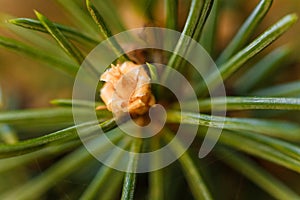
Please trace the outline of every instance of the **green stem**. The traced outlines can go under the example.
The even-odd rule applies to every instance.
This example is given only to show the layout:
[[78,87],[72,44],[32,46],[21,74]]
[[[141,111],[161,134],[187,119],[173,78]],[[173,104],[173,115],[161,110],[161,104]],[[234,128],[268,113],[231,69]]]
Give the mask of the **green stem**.
[[[179,69],[182,63],[182,58],[177,54],[180,52],[184,55],[186,54],[189,48],[190,42],[189,43],[190,38],[197,40],[200,36],[202,32],[204,25],[212,7],[213,1],[214,0],[205,0],[204,3],[200,0],[192,0],[192,1],[189,14],[184,28],[182,32],[178,42],[170,59],[168,63],[168,66],[173,68],[175,69]],[[170,70],[168,67],[164,73],[163,72],[162,81],[164,82],[166,81],[170,72]]]
[[178,11],[178,0],[164,0],[165,4],[166,22],[166,28],[173,29],[173,30],[177,30]]
[[[149,199],[155,199],[160,200],[164,199],[164,176],[163,169],[160,169],[150,172],[149,177],[149,186],[150,184],[149,193]],[[153,161],[151,161],[151,165],[156,169],[162,161],[160,155],[155,154],[153,158]],[[161,141],[157,138],[153,138],[151,141],[151,147],[152,151],[154,151],[160,147],[159,142]]]
[[[247,153],[256,157],[264,159],[270,161],[279,165],[285,167],[294,171],[300,173],[300,160],[290,156],[291,154],[273,147],[271,144],[278,140],[273,139],[269,137],[265,136],[253,135],[260,138],[253,139],[253,137],[249,137],[254,133],[238,132],[234,132],[223,130],[223,131],[219,139],[219,143],[226,145],[230,147]],[[205,136],[205,131],[201,131],[198,133],[202,136]],[[279,148],[280,144],[276,144],[278,146]]]
[[82,9],[82,5],[78,2],[80,1],[68,0],[54,0],[56,1],[67,11],[66,15],[70,16],[70,19],[74,24],[75,25],[84,32],[88,33],[92,35],[92,37],[98,38],[99,37],[99,33],[97,28],[91,19],[87,12],[86,13],[84,9]]
[[[38,109],[34,109],[16,110],[6,111],[0,112],[0,123],[15,124],[26,125],[24,124],[30,125],[46,123],[54,122],[52,123],[58,124],[62,122],[71,122],[73,121],[72,110],[71,108],[40,108]],[[85,115],[88,113],[83,109],[78,109],[78,113],[83,114],[81,115]]]
[[[39,197],[50,188],[54,186],[57,182],[70,174],[74,172],[81,167],[82,167],[88,162],[93,159],[93,158],[86,149],[84,146],[69,155],[52,166],[43,173],[35,178],[31,180],[24,185],[14,189],[0,196],[0,199],[7,200],[13,199],[18,200],[36,199]],[[98,139],[92,142],[97,142],[98,148],[97,146],[97,151],[102,151],[110,145],[110,143],[104,143],[102,139],[107,136],[103,136]],[[110,138],[111,141],[118,141],[122,135],[118,132],[113,132]]]
[[126,171],[123,187],[121,200],[133,200],[134,196],[135,187],[136,183],[136,172],[138,161],[139,152],[140,152],[142,145],[142,140],[140,139],[135,139],[132,143],[130,151],[131,151],[131,155],[128,162],[127,173]]
[[68,55],[74,59],[80,66],[81,64],[85,58],[79,50],[70,42],[68,40],[64,35],[53,23],[40,13],[36,11],[35,12],[35,13],[37,17],[46,30],[49,32],[56,41]]
[[[100,106],[104,106],[104,104],[100,102],[94,102],[85,100],[73,99],[53,99],[55,100],[51,100],[50,102],[52,105],[64,107],[73,107],[71,106],[86,108],[92,108],[96,109],[96,107]],[[105,110],[101,110],[101,112],[105,112],[107,111],[107,114],[111,113],[109,111]]]
[[[226,97],[219,97],[208,99],[202,99],[197,102],[188,102],[184,103],[185,110],[187,110],[197,104],[198,104],[201,112],[205,112],[213,110],[216,111],[221,111],[225,110],[229,111],[234,110],[262,110],[260,109],[267,110],[300,110],[300,99],[296,98],[262,97],[238,97],[228,96]],[[179,108],[179,105],[175,105],[174,108]]]
[[219,85],[219,75],[221,75],[224,81],[227,79],[245,63],[251,58],[260,52],[274,41],[290,28],[297,20],[298,18],[296,14],[291,14],[286,16],[279,21],[259,36],[250,44],[240,51],[224,64],[220,66],[219,71],[214,72],[208,76],[207,81],[201,85],[200,93],[205,93],[207,87],[208,88],[213,89]]
[[[77,128],[83,128],[91,126],[90,124],[85,124],[83,125],[70,127],[65,129],[60,130],[56,132],[43,136],[19,142],[15,144],[0,144],[0,158],[10,157],[12,156],[21,155],[35,151],[46,147],[46,145],[52,145],[59,142],[63,142],[70,141],[74,139],[78,138],[77,132]],[[90,133],[94,130],[88,129],[88,132]],[[94,125],[94,129],[98,128]]]
[[291,49],[287,47],[282,47],[276,49],[266,56],[247,71],[240,77],[237,80],[234,85],[235,91],[240,94],[246,94],[254,88],[258,86],[260,86],[261,82],[263,84],[269,79],[267,78],[273,75],[272,73],[280,67],[285,65],[285,62],[291,53]]
[[286,140],[295,141],[300,141],[300,127],[298,124],[273,120],[268,120],[249,118],[236,118],[216,116],[209,115],[196,113],[186,112],[172,111],[168,111],[167,120],[168,123],[179,123],[195,125],[230,130],[241,131],[245,131],[254,133],[258,133],[275,137],[281,138]]
[[164,134],[163,135],[167,143],[171,143],[170,142],[172,139],[175,145],[171,146],[172,149],[177,156],[180,156],[179,161],[181,165],[185,175],[194,197],[197,200],[211,200],[212,198],[210,193],[207,188],[207,187],[193,161],[187,152],[186,152],[182,154],[185,150],[181,143],[173,138],[173,136],[170,132],[165,130]]
[[274,198],[283,200],[290,199],[300,199],[300,196],[294,192],[278,179],[273,176],[264,169],[251,160],[239,153],[231,151],[225,148],[217,148],[217,156],[223,161],[234,169],[242,174],[254,183],[274,197]]
[[[104,165],[103,165],[93,180],[80,198],[82,200],[93,200],[98,193],[100,189],[104,186],[114,171],[113,169]],[[118,150],[120,149],[116,149],[112,151],[112,152],[105,162],[105,163],[109,165],[113,165],[117,163],[121,157],[123,153]],[[130,144],[130,140],[122,140],[118,146],[118,147],[124,149]]]
[[100,14],[96,8],[91,2],[90,0],[86,0],[86,4],[89,12],[90,12],[90,14],[99,28],[103,38],[109,43],[111,47],[114,52],[119,58],[119,60],[124,62],[125,61],[129,60],[129,59],[126,54],[123,55],[124,52],[122,48],[118,43],[112,36],[113,36],[112,33],[105,22],[103,18]]
[[247,19],[239,30],[238,32],[232,40],[226,47],[223,51],[219,58],[218,58],[216,62],[218,65],[223,63],[230,59],[232,55],[238,51],[242,46],[246,44],[258,25],[259,25],[262,20],[268,12],[272,4],[273,0],[261,0],[260,2]]
[[3,159],[0,160],[0,173],[2,173],[9,170],[12,170],[17,167],[24,166],[29,163],[37,159],[47,158],[51,157],[55,155],[59,155],[71,150],[78,146],[82,142],[77,140],[78,141],[73,141],[62,144],[55,145],[47,147],[43,149],[26,154],[22,155],[19,155],[15,157]]
[[72,126],[47,135],[19,142],[15,144],[0,144],[0,157],[7,157],[15,155],[20,155],[34,151],[38,149],[45,148],[46,145],[50,145],[54,144],[73,140],[78,138],[77,129],[81,128],[82,132],[81,138],[88,136],[95,131],[99,129],[99,125],[103,132],[111,130],[117,126],[113,118],[109,120],[105,121],[98,125],[98,122],[87,122],[83,124]]
[[[52,24],[65,35],[69,38],[80,42],[87,42],[91,44],[97,45],[101,41],[96,40],[93,38],[73,28],[56,23],[54,23]],[[17,19],[12,19],[8,21],[13,24],[24,28],[42,32],[47,33],[48,33],[47,29],[43,26],[41,22],[37,20],[28,18],[15,18]]]
[[211,13],[210,13],[206,23],[203,29],[203,34],[201,34],[200,39],[200,43],[207,52],[212,56],[214,49],[215,43],[216,33],[218,18],[219,14],[220,0],[214,0],[214,2]]

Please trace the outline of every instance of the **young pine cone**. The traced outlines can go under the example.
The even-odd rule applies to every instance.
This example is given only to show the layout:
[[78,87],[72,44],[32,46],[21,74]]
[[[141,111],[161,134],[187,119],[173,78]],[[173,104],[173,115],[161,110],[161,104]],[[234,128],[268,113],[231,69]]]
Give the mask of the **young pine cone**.
[[108,69],[101,75],[100,80],[105,82],[105,83],[101,90],[101,97],[107,107],[107,109],[118,115],[127,112],[132,115],[143,115],[148,111],[151,106],[155,104],[155,99],[151,92],[150,78],[145,70],[141,65],[137,65],[132,62],[127,61],[123,63],[116,66],[113,65]]

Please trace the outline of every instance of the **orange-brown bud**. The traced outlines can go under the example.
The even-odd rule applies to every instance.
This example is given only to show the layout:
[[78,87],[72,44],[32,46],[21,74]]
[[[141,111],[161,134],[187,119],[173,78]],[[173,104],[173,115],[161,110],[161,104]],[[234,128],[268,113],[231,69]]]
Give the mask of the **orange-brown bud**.
[[106,81],[101,91],[101,97],[106,105],[108,110],[112,111],[116,114],[127,112],[133,115],[140,115],[144,114],[148,111],[151,106],[155,104],[155,99],[151,92],[150,78],[145,70],[141,65],[137,65],[132,62],[127,61],[121,64],[116,65],[118,66],[111,65],[111,67],[104,72],[100,78],[101,81]]

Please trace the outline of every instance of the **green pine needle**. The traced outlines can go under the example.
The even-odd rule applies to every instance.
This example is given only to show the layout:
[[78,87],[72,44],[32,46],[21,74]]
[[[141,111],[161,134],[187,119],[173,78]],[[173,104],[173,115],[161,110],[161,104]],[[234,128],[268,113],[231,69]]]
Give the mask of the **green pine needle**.
[[46,30],[48,31],[57,42],[67,54],[73,58],[80,66],[81,64],[85,58],[79,50],[70,42],[67,39],[59,29],[49,20],[43,15],[37,11],[35,11],[35,13],[37,17]]
[[[73,40],[80,42],[87,42],[91,44],[95,45],[99,44],[100,41],[96,40],[90,36],[80,32],[80,31],[73,28],[56,23],[53,23],[53,25],[67,37]],[[12,19],[8,21],[13,24],[24,28],[42,32],[48,33],[48,30],[44,27],[40,21],[28,18],[15,18],[17,19]]]
[[218,78],[219,73],[220,73],[224,81],[230,77],[233,73],[243,66],[244,63],[257,54],[273,42],[291,27],[298,20],[298,16],[295,14],[291,14],[286,16],[280,20],[259,36],[251,43],[243,49],[236,54],[230,59],[220,66],[220,71],[214,72],[207,77],[206,87],[204,83],[201,87],[200,92],[201,93],[205,92],[205,87],[211,88],[211,89],[219,85]]

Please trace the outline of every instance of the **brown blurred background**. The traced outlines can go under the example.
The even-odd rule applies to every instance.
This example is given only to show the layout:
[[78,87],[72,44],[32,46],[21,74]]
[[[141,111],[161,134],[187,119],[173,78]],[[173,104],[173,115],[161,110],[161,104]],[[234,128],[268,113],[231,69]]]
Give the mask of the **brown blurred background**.
[[[5,103],[7,108],[14,109],[28,107],[35,107],[48,106],[51,99],[58,98],[67,98],[71,97],[72,79],[51,69],[43,64],[34,62],[33,59],[26,57],[4,49],[0,47],[0,82],[5,98]],[[53,20],[63,22],[65,17],[58,13],[58,6],[55,5],[53,1],[25,0],[27,1],[17,0],[0,0],[0,12],[3,13],[18,17],[29,17],[34,18],[34,9],[43,13]],[[2,31],[1,35],[8,35],[14,38],[14,36],[7,33],[3,27],[0,27]]]

